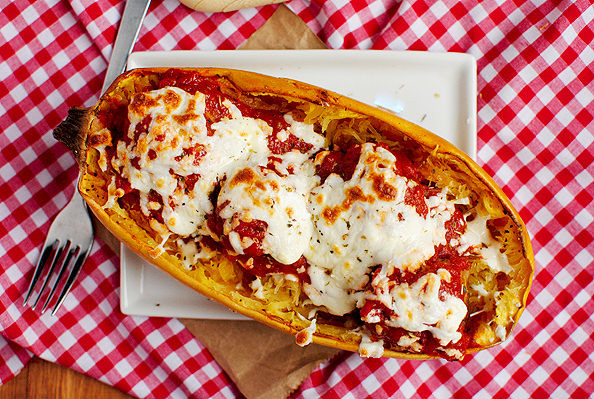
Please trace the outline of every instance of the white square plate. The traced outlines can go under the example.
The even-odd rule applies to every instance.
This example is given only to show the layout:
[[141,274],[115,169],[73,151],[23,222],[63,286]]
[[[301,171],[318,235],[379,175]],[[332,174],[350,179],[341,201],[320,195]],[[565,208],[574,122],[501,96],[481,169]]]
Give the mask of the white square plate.
[[[287,77],[322,87],[366,103],[390,109],[402,117],[443,137],[475,159],[476,155],[476,107],[477,85],[476,61],[471,55],[459,53],[442,53],[354,50],[241,50],[237,51],[200,51],[140,52],[131,54],[128,63],[128,69],[147,67],[220,67],[253,71],[279,77]],[[218,304],[208,300],[146,262],[122,245],[121,252],[121,309],[123,313],[133,315],[220,319],[241,319],[245,317],[237,314]]]

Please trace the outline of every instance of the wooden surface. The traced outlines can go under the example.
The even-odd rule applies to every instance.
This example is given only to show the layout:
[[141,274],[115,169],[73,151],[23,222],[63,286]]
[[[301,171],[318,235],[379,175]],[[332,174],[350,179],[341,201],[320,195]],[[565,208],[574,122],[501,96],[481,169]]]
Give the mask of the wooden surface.
[[127,399],[134,398],[112,387],[68,369],[34,357],[19,375],[0,387],[0,399],[96,399]]

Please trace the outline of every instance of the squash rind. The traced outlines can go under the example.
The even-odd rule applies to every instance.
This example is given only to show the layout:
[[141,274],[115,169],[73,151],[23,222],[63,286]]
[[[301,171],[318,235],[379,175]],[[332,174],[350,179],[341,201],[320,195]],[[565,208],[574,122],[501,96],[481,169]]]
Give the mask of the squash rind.
[[[534,260],[528,232],[519,214],[503,191],[486,172],[464,153],[445,140],[427,130],[386,111],[317,87],[289,79],[275,78],[245,71],[213,68],[191,68],[204,76],[212,76],[227,79],[244,93],[258,95],[274,95],[323,106],[331,106],[357,113],[385,124],[408,140],[413,140],[426,152],[435,153],[469,174],[488,189],[499,202],[518,230],[524,259],[523,269],[520,274],[523,290],[521,304],[507,333],[511,333],[525,307],[534,271]],[[103,104],[112,100],[123,87],[133,87],[136,80],[164,72],[167,68],[133,70],[122,75],[114,82],[95,106],[87,109],[77,108],[70,111],[68,117],[55,131],[55,137],[66,144],[75,156],[81,168],[81,176],[78,187],[80,192],[99,221],[118,239],[143,258],[203,295],[253,319],[279,330],[294,335],[304,326],[288,322],[242,304],[209,285],[197,280],[179,267],[174,256],[166,252],[156,257],[151,256],[151,250],[157,243],[151,235],[136,228],[125,215],[108,211],[103,207],[104,201],[96,187],[106,183],[97,181],[98,177],[89,172],[89,163],[95,162],[92,151],[86,145],[93,121]],[[317,332],[313,336],[313,342],[327,346],[350,351],[358,351],[358,336],[338,338],[334,336]],[[434,356],[385,349],[384,356],[408,359],[428,359]],[[489,345],[468,349],[467,354],[496,345],[499,341]]]

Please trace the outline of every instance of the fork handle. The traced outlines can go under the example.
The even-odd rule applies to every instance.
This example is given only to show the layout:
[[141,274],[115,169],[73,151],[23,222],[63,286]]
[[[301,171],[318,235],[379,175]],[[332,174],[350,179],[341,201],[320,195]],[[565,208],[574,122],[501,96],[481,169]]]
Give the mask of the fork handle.
[[127,0],[109,63],[104,82],[101,94],[105,93],[114,80],[125,70],[128,58],[133,48],[142,24],[142,22],[150,4],[150,0]]

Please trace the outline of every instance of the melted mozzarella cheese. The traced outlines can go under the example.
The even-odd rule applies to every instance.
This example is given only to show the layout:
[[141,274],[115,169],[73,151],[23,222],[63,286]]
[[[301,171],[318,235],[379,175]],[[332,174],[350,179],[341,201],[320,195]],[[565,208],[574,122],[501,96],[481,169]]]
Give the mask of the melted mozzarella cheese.
[[361,341],[359,345],[359,353],[361,357],[379,358],[383,355],[384,351],[384,344],[383,340],[376,341],[372,341],[368,334],[363,333],[361,336]]
[[255,297],[260,299],[265,300],[263,293],[264,288],[262,284],[261,279],[260,277],[256,277],[250,284],[250,288],[251,288]]
[[127,147],[123,140],[118,143],[116,156],[112,161],[112,166],[121,173],[140,194],[141,209],[147,216],[149,212],[149,194],[152,189],[164,199],[162,213],[165,224],[171,232],[183,235],[188,235],[195,231],[202,216],[200,199],[183,192],[179,186],[177,175],[186,176],[196,172],[193,157],[185,155],[187,149],[198,146],[200,137],[206,135],[206,121],[204,117],[205,99],[201,94],[193,96],[178,88],[166,88],[136,95],[128,109],[128,115],[130,122],[128,137],[134,140],[137,127],[149,117],[150,123],[145,131],[141,132],[136,141],[132,140]]
[[295,335],[296,342],[299,346],[303,347],[308,345],[313,342],[313,336],[316,331],[316,327],[317,319],[313,319],[308,327],[301,330]]
[[501,252],[502,248],[502,244],[494,239],[486,225],[487,219],[477,215],[473,220],[467,223],[467,227],[465,231],[461,236],[459,240],[460,244],[458,248],[460,254],[471,248],[479,253],[491,269],[498,272],[509,273],[513,270],[506,255]]
[[[331,313],[337,315],[343,315],[348,313],[355,309],[358,302],[363,299],[363,293],[361,290],[369,280],[368,276],[362,273],[358,273],[354,278],[347,275],[331,272],[326,268],[314,265],[310,265],[308,269],[308,273],[311,283],[303,285],[304,291],[314,304],[319,306],[323,306]],[[357,292],[349,287],[351,286],[357,286]]]
[[386,324],[392,327],[399,327],[413,332],[430,331],[433,335],[443,345],[456,342],[462,337],[458,329],[468,310],[463,300],[453,295],[440,293],[439,291],[442,279],[450,273],[441,268],[437,273],[428,273],[424,275],[411,285],[405,283],[396,285],[390,290],[391,299],[388,308],[394,311]]
[[[263,251],[284,265],[296,262],[303,254],[309,243],[313,228],[310,215],[307,209],[307,191],[298,190],[299,184],[295,184],[293,180],[299,181],[302,176],[291,175],[283,177],[279,176],[276,172],[269,169],[248,166],[241,168],[229,175],[227,180],[222,185],[218,200],[218,206],[223,206],[219,214],[224,221],[223,227],[226,234],[231,233],[237,220],[248,222],[255,220],[264,221],[268,224],[262,244]],[[241,240],[237,237],[229,240],[234,250],[240,254],[252,244],[251,240]]]
[[285,121],[289,124],[288,132],[307,143],[312,145],[313,149],[309,152],[316,152],[325,146],[325,140],[324,136],[317,134],[313,129],[313,125],[307,123],[296,121],[291,114],[286,114],[284,117]]
[[[227,172],[227,179],[223,182],[218,199],[218,205],[227,204],[219,214],[224,221],[224,229],[235,252],[241,254],[254,242],[247,238],[241,239],[232,229],[237,220],[243,221],[260,220],[268,224],[262,244],[263,251],[282,264],[291,264],[300,259],[309,244],[313,228],[310,214],[307,208],[307,199],[310,192],[319,182],[319,177],[315,176],[315,166],[309,159],[312,154],[319,151],[324,144],[324,137],[314,132],[313,125],[295,121],[290,115],[285,115],[285,119],[289,125],[287,131],[313,146],[309,152],[302,153],[296,149],[281,155],[269,155],[267,160],[250,158],[244,163],[236,163],[235,168]],[[260,168],[264,164],[272,165],[275,170]]]
[[[145,215],[149,215],[152,204],[148,195],[152,189],[162,197],[162,215],[167,229],[179,235],[186,236],[201,230],[206,213],[213,212],[209,197],[216,183],[235,162],[252,158],[265,160],[269,153],[266,137],[272,129],[260,120],[242,117],[238,109],[226,100],[225,104],[233,118],[211,124],[212,134],[208,134],[205,117],[205,96],[200,93],[192,95],[180,89],[171,87],[136,95],[129,109],[130,126],[128,137],[133,139],[137,125],[150,116],[151,123],[146,131],[128,145],[123,140],[118,143],[116,156],[112,161],[112,166],[121,173],[140,194],[141,209]],[[180,178],[194,174],[200,176],[192,191],[186,190],[179,184]],[[199,157],[189,150],[196,148],[201,153]]]
[[414,183],[394,172],[395,156],[388,151],[370,144],[363,144],[361,155],[352,178],[345,182],[337,174],[331,174],[322,185],[312,190],[309,206],[314,219],[315,229],[306,256],[311,266],[309,271],[311,283],[305,290],[315,304],[325,306],[334,314],[343,314],[353,310],[360,299],[359,293],[369,281],[368,274],[373,265],[386,265],[387,269],[416,270],[422,262],[434,255],[434,246],[445,243],[445,222],[451,217],[454,205],[447,202],[444,193],[427,199],[430,212],[427,218],[418,214],[414,207],[404,203],[406,188]]
[[180,251],[182,261],[187,269],[190,269],[194,265],[201,259],[210,259],[216,255],[215,251],[207,247],[202,245],[194,240],[191,240],[187,242],[179,238],[175,241]]
[[498,325],[497,326],[495,330],[495,335],[502,341],[504,341],[506,339],[507,335],[507,331],[505,327],[506,326]]

